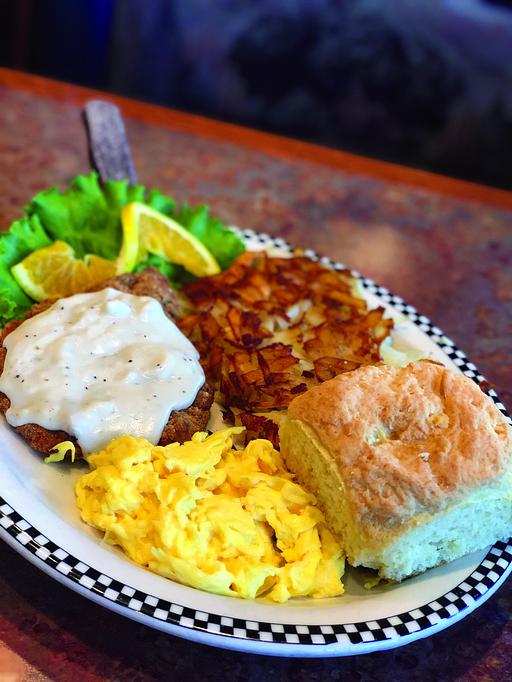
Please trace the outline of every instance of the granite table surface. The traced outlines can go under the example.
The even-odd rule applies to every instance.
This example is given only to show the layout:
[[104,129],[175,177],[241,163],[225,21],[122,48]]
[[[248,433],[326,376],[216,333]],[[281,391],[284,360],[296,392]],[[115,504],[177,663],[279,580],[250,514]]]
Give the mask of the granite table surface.
[[[270,137],[247,136],[234,127],[211,130],[201,118],[167,117],[164,112],[146,116],[143,104],[132,107],[122,107],[140,181],[190,203],[206,203],[226,222],[284,237],[295,245],[312,248],[365,274],[404,298],[429,317],[464,350],[495,387],[509,410],[512,406],[512,200],[506,193],[394,169],[325,152],[306,146],[275,143],[275,154]],[[158,632],[99,607],[48,577],[0,542],[0,680],[74,680],[79,681],[180,679],[187,680],[512,680],[512,584],[510,580],[480,608],[459,623],[438,634],[399,649],[357,657],[317,660],[274,658],[226,651],[196,644]],[[62,185],[89,167],[80,111],[84,92],[0,70],[0,228],[5,229],[35,192],[53,184]]]

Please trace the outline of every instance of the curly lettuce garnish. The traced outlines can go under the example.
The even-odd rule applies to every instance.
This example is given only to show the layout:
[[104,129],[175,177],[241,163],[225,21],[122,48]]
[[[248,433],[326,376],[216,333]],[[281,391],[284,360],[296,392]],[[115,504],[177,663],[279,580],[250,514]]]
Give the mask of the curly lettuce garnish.
[[10,228],[7,232],[0,235],[0,326],[12,319],[22,316],[31,306],[33,302],[21,289],[10,272],[11,267],[27,256],[33,251],[51,245],[51,240],[44,230],[38,217],[32,216],[23,218],[12,223]]
[[[188,230],[207,247],[223,269],[229,267],[235,258],[246,249],[242,240],[217,219],[211,216],[206,205],[192,208],[185,204],[179,207],[173,199],[156,190],[148,190],[142,185],[131,185],[126,181],[110,181],[100,184],[97,173],[75,177],[64,191],[52,188],[39,192],[25,208],[25,217],[11,224],[8,231],[0,235],[0,327],[12,319],[20,317],[29,309],[33,302],[21,289],[10,273],[10,268],[37,249],[48,246],[58,240],[69,243],[79,259],[86,254],[94,254],[112,260],[116,259],[122,244],[122,229],[120,215],[122,207],[131,202],[140,201],[171,217]],[[173,286],[180,286],[191,277],[180,267],[152,257],[146,262],[139,264],[138,269],[154,265],[167,276]]]

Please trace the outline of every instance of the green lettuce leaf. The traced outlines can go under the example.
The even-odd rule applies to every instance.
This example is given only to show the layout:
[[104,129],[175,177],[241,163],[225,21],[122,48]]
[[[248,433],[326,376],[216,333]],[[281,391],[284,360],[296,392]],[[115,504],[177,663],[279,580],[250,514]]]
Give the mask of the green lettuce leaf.
[[176,203],[173,199],[162,194],[159,190],[154,189],[149,191],[149,192],[143,201],[148,205],[154,209],[170,217],[174,216],[176,207]]
[[223,269],[229,267],[235,258],[245,250],[242,240],[217,219],[210,215],[207,206],[191,207],[184,203],[180,208],[173,199],[156,190],[147,191],[143,185],[130,186],[127,181],[107,181],[102,187],[95,172],[89,175],[76,177],[64,193],[55,188],[39,192],[25,209],[29,216],[37,215],[52,240],[64,240],[73,247],[78,258],[90,252],[112,260],[116,258],[121,245],[122,235],[120,212],[123,206],[133,201],[140,201],[171,217],[188,230],[208,248]]
[[[117,258],[122,242],[121,209],[129,202],[140,201],[171,217],[188,230],[208,248],[217,260],[222,269],[229,267],[235,258],[245,250],[243,241],[217,219],[211,216],[206,206],[192,208],[185,204],[179,207],[173,199],[154,189],[149,191],[142,185],[131,186],[127,181],[110,181],[100,184],[97,174],[93,172],[88,175],[79,176],[72,181],[66,190],[62,191],[55,187],[39,192],[25,208],[25,217],[13,223],[7,232],[0,235],[0,325],[22,315],[32,305],[32,301],[26,296],[10,274],[10,268],[35,250],[60,240],[70,244],[79,258],[92,253],[111,260]],[[155,267],[165,275],[173,286],[178,287],[195,278],[181,267],[167,262],[161,258],[151,255],[136,267],[137,271],[149,266]]]
[[68,188],[63,193],[55,187],[38,193],[26,208],[26,213],[30,216],[37,215],[52,241],[61,240],[71,245],[77,257],[82,258],[89,252],[111,260],[117,258],[122,240],[122,231],[120,219],[120,210],[126,204],[133,201],[144,201],[145,189],[142,185],[130,186],[127,181],[107,181],[102,188],[95,172],[87,176],[79,176],[73,180]]
[[188,230],[207,247],[216,259],[223,271],[230,266],[236,257],[245,251],[245,247],[240,237],[231,231],[219,220],[209,214],[209,208],[203,205],[193,208],[184,204],[171,216]]
[[26,296],[13,277],[10,271],[11,267],[26,257],[33,251],[51,245],[51,240],[45,232],[37,216],[23,218],[12,223],[8,231],[0,235],[0,325],[2,326],[10,320],[22,316],[31,306],[34,302]]

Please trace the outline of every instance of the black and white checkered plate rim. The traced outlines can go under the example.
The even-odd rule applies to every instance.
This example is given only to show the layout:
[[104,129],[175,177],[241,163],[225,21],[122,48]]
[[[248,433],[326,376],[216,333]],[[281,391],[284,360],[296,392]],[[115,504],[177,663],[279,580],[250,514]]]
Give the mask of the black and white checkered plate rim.
[[[512,543],[498,542],[492,547],[478,567],[456,587],[432,601],[411,610],[371,621],[321,625],[260,622],[201,611],[153,596],[122,583],[69,553],[53,541],[42,534],[15,510],[6,499],[0,496],[0,535],[34,563],[69,586],[101,603],[109,602],[118,611],[161,629],[164,623],[174,627],[171,631],[186,637],[193,631],[201,638],[201,634],[214,636],[216,640],[229,638],[268,645],[278,645],[282,654],[284,645],[317,650],[316,655],[321,655],[323,647],[333,652],[354,653],[381,648],[379,645],[397,646],[413,638],[426,636],[458,620],[486,599],[512,569]],[[413,322],[438,345],[466,376],[481,385],[484,379],[475,366],[438,328],[399,297],[357,273],[353,272],[367,292],[371,293]],[[284,240],[248,230],[240,231],[247,241],[260,243],[262,247],[294,252]],[[302,254],[337,270],[345,269],[343,265],[307,249]],[[494,390],[488,388],[486,392],[512,425],[511,420]],[[235,646],[242,649],[249,650],[249,646]],[[230,648],[230,643],[220,644]]]

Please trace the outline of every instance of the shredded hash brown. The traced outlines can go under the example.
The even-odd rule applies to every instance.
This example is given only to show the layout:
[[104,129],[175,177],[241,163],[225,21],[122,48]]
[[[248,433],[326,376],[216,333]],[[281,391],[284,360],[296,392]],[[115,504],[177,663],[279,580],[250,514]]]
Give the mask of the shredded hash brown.
[[193,312],[180,319],[178,324],[199,351],[208,380],[221,392],[224,405],[230,414],[249,413],[248,417],[239,418],[252,431],[274,435],[276,431],[265,417],[254,418],[253,412],[286,408],[294,397],[316,384],[328,380],[340,373],[381,361],[379,346],[391,331],[393,321],[383,318],[383,307],[368,311],[366,303],[355,291],[356,282],[348,270],[336,271],[304,257],[284,258],[269,257],[263,252],[248,252],[241,255],[229,269],[218,275],[202,278],[185,286],[183,290],[193,306]]

